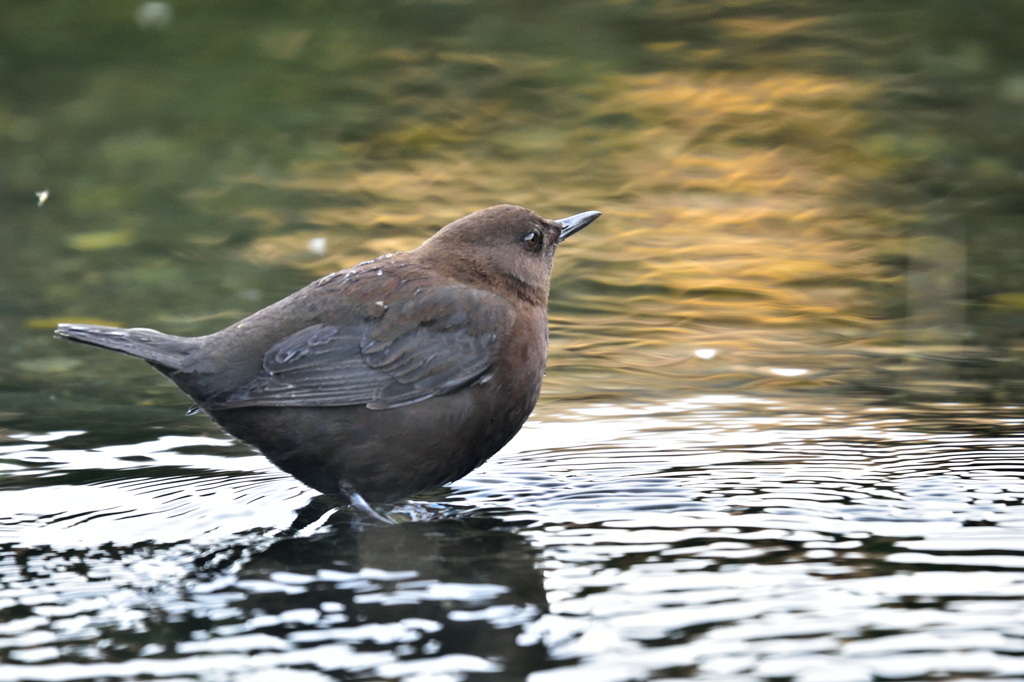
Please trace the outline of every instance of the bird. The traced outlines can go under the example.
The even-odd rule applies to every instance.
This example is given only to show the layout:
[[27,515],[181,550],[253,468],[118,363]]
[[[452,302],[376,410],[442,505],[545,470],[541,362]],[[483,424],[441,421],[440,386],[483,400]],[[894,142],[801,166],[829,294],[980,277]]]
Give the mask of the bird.
[[404,499],[463,477],[498,451],[520,430],[538,400],[546,363],[548,340],[547,306],[554,255],[558,245],[602,215],[592,210],[551,221],[524,207],[505,204],[479,210],[446,225],[412,251],[389,254],[322,277],[289,296],[217,332],[201,337],[179,337],[150,329],[62,323],[55,330],[56,337],[119,352],[144,360],[183,390],[196,403],[190,412],[203,412],[230,435],[258,450],[280,469],[319,492],[346,499],[356,509],[389,523],[373,506]]

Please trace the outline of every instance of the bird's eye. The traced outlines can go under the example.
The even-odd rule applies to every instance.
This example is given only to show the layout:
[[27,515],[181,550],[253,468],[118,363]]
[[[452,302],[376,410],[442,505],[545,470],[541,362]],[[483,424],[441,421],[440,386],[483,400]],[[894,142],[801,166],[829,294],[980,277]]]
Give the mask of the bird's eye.
[[543,237],[541,233],[537,231],[531,231],[523,237],[523,244],[529,249],[535,251],[539,249],[543,244]]

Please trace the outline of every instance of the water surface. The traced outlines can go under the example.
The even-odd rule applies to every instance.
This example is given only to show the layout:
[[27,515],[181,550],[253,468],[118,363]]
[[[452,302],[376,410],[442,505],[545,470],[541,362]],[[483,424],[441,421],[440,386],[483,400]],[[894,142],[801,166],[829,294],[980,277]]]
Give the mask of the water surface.
[[[769,680],[1014,679],[1024,677],[1023,373],[1024,334],[1024,34],[1020,7],[959,2],[517,2],[193,3],[73,2],[9,3],[0,9],[0,326],[6,360],[0,367],[0,679],[36,680],[149,679],[260,680]],[[324,274],[385,252],[413,248],[446,221],[502,201],[523,204],[552,219],[594,208],[605,216],[558,250],[551,300],[551,348],[544,390],[532,420],[508,447],[467,478],[390,509],[395,527],[318,506],[313,494],[201,417],[185,417],[188,399],[141,362],[53,340],[57,321],[91,321],[194,335],[217,330]]]

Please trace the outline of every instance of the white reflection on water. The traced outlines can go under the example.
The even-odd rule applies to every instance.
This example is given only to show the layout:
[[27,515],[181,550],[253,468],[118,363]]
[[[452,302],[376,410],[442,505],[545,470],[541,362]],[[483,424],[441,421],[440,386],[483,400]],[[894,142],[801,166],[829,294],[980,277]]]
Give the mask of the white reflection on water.
[[[670,676],[714,680],[794,679],[803,682],[954,676],[1007,677],[1024,675],[1024,446],[1018,410],[990,410],[975,416],[984,429],[953,429],[938,419],[838,404],[795,412],[792,405],[726,395],[654,405],[589,405],[551,421],[532,422],[505,451],[440,497],[402,505],[392,513],[421,520],[388,527],[324,523],[304,537],[276,537],[311,494],[257,457],[224,439],[165,437],[152,442],[82,451],[67,447],[76,434],[53,438],[26,436],[0,454],[4,471],[2,540],[9,549],[0,551],[0,678],[65,680],[102,677],[238,679],[290,674],[313,680],[341,674],[409,680],[467,678],[620,681]],[[934,407],[964,418],[968,406]]]
[[[155,540],[164,542],[216,540],[257,527],[288,527],[290,512],[311,496],[308,490],[280,472],[259,454],[246,454],[230,439],[163,435],[154,441],[127,445],[112,445],[88,451],[57,449],[39,450],[38,444],[0,454],[10,489],[2,490],[2,507],[8,511],[0,521],[0,542],[57,548],[90,547],[113,541],[124,545]],[[61,432],[57,434],[29,435],[24,438],[33,444],[78,435],[82,432]],[[219,456],[214,452],[230,448],[232,456]],[[184,453],[180,450],[196,448],[203,451]]]

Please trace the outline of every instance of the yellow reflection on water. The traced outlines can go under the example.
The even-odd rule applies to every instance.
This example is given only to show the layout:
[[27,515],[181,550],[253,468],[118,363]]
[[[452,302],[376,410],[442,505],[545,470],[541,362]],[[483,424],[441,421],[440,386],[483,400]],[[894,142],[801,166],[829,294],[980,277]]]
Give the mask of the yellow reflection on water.
[[[817,388],[839,382],[834,357],[822,352],[826,348],[853,347],[879,332],[879,314],[865,290],[896,283],[879,254],[903,252],[899,226],[916,218],[873,204],[862,188],[890,172],[892,163],[864,143],[871,121],[866,111],[878,89],[872,83],[800,73],[683,73],[615,74],[547,96],[564,114],[552,117],[495,96],[409,94],[398,87],[426,68],[414,52],[395,62],[395,80],[375,87],[394,90],[395,109],[422,111],[421,116],[394,116],[388,129],[369,141],[342,144],[294,162],[286,173],[233,177],[222,187],[194,198],[214,210],[231,210],[231,195],[241,189],[266,189],[267,203],[252,205],[250,190],[244,213],[264,230],[244,254],[258,264],[291,264],[317,276],[387,252],[412,249],[439,226],[486,205],[505,202],[526,205],[551,218],[597,208],[605,217],[560,250],[552,291],[552,341],[546,390],[550,398],[581,399],[638,391],[676,393],[682,388]],[[508,78],[544,65],[494,56],[485,63]],[[307,208],[274,198],[283,192],[312,198]],[[798,375],[771,370],[793,366],[807,369]],[[694,354],[701,348],[717,349],[711,358]],[[442,58],[466,63],[470,56]],[[801,362],[779,360],[800,354]]]

